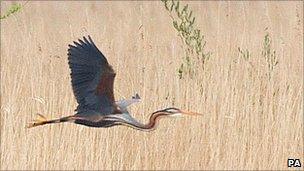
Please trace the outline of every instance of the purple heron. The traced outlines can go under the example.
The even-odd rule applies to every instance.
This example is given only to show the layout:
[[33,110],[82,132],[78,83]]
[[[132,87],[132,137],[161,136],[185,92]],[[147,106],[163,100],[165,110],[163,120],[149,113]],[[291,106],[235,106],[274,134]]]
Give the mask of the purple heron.
[[78,39],[78,43],[74,41],[74,45],[69,45],[68,56],[69,65],[71,72],[71,79],[73,92],[78,103],[78,107],[76,109],[76,114],[61,118],[48,120],[43,115],[37,114],[37,119],[30,123],[27,127],[33,127],[46,124],[66,122],[70,122],[92,127],[110,127],[118,125],[123,125],[142,130],[152,130],[155,128],[159,118],[167,116],[190,115],[202,115],[198,113],[186,111],[176,108],[171,107],[156,111],[151,114],[148,124],[143,124],[134,119],[128,112],[127,107],[132,104],[141,100],[138,94],[137,94],[130,99],[126,100],[115,101],[113,90],[114,79],[116,74],[104,55],[101,53],[92,40],[90,36],[87,38],[83,36],[83,40]]

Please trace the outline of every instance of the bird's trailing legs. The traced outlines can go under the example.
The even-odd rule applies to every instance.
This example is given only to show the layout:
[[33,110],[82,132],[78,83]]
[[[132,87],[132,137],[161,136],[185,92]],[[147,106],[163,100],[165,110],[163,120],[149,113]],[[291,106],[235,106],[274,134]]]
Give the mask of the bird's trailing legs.
[[48,120],[46,117],[38,113],[35,115],[37,115],[36,119],[27,125],[27,128],[30,128],[35,127],[41,125],[54,123],[67,122],[71,122],[76,121],[74,120],[78,117],[73,116],[75,115],[71,116],[63,117],[61,118]]

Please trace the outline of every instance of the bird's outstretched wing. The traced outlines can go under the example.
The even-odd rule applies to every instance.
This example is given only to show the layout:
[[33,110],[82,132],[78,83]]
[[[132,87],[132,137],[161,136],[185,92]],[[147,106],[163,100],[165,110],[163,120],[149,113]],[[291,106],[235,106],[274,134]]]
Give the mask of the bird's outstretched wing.
[[78,39],[79,43],[74,41],[74,45],[69,45],[68,54],[69,66],[71,70],[71,74],[72,84],[73,91],[79,105],[76,110],[81,113],[81,111],[88,110],[92,110],[101,113],[106,114],[110,114],[117,110],[114,97],[113,91],[114,79],[116,74],[110,65],[105,57],[98,49],[92,40],[90,36],[87,37],[89,38],[83,37],[83,40]]

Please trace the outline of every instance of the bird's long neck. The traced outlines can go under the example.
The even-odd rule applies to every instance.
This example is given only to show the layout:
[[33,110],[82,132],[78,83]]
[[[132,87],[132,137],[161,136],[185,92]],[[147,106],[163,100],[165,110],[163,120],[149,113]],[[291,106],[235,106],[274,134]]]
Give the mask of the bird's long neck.
[[145,124],[145,129],[147,129],[151,130],[155,129],[158,123],[159,119],[165,116],[166,116],[166,114],[162,112],[159,112],[155,113],[151,114],[151,115],[149,119],[149,123]]
[[135,123],[137,124],[124,123],[128,126],[130,126],[136,129],[148,131],[151,131],[155,129],[159,120],[162,116],[166,116],[167,115],[163,112],[156,112],[152,114],[151,115],[149,119],[149,122],[147,124]]

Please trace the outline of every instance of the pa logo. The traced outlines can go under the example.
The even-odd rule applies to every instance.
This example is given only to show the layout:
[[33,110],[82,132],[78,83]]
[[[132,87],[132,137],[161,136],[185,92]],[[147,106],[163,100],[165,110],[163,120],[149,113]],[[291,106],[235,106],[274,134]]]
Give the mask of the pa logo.
[[301,164],[300,159],[288,159],[287,162],[287,166],[290,167],[301,167]]

